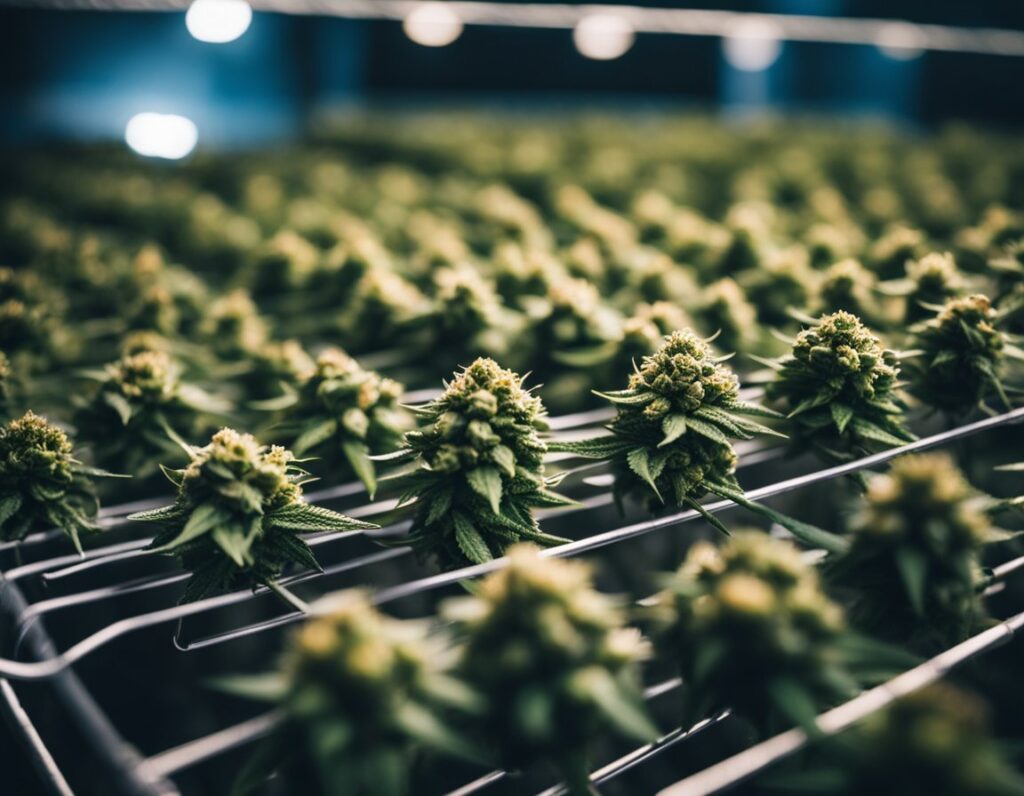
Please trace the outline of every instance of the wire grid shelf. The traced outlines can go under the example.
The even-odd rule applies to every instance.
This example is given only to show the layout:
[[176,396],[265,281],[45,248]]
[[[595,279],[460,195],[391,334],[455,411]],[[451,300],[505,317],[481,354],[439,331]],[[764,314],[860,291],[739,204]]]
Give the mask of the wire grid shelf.
[[[286,612],[247,621],[245,607],[268,596],[268,590],[242,591],[175,606],[176,585],[190,577],[178,570],[125,579],[116,570],[136,559],[155,558],[145,548],[148,538],[102,544],[86,551],[84,559],[72,554],[47,555],[0,571],[0,617],[14,632],[0,659],[0,705],[27,748],[39,778],[54,795],[72,793],[56,759],[19,698],[19,688],[35,680],[68,714],[78,733],[91,747],[111,793],[153,796],[181,793],[176,778],[189,769],[250,744],[269,733],[279,718],[274,712],[258,715],[144,757],[131,740],[123,737],[75,670],[106,649],[134,645],[133,654],[185,661],[189,653],[217,648],[229,653],[252,637],[302,620],[301,612]],[[895,679],[821,715],[819,723],[823,733],[836,733],[893,699],[937,679],[954,666],[1011,638],[1024,624],[1022,612]],[[805,490],[843,476],[874,468],[902,454],[948,445],[1024,422],[1024,407],[919,439],[915,442],[845,464],[810,471],[747,491],[749,499],[758,501]],[[672,796],[691,796],[721,791],[803,747],[808,737],[796,728],[700,772],[664,791]],[[291,574],[283,583],[316,586],[340,574],[357,584],[373,587],[374,565],[411,556],[410,548],[381,546],[363,532],[310,535],[309,544],[325,550],[359,536],[368,550],[325,566],[325,572]],[[689,510],[597,531],[543,553],[559,557],[579,556],[702,519],[697,511]],[[726,710],[689,727],[678,727],[656,742],[632,750],[592,772],[594,784],[604,783],[673,750],[729,716]],[[393,604],[452,587],[465,578],[478,577],[503,566],[503,559],[446,573],[415,576],[376,588],[374,599],[378,605]],[[113,601],[127,614],[61,646],[49,634],[44,623],[71,609],[93,609]],[[594,486],[577,507],[543,514],[541,525],[558,516],[563,520],[612,503],[601,464],[574,468],[573,494]],[[190,639],[183,632],[183,623],[213,614],[244,617],[232,627]],[[606,410],[552,418],[551,427],[565,436],[608,419]],[[740,468],[749,468],[781,458],[786,448],[748,443],[740,451]],[[509,775],[495,770],[468,781],[446,795],[459,796],[486,792]],[[139,501],[106,508],[100,521],[108,530],[125,526],[127,513],[162,501]],[[46,548],[59,532],[51,531],[30,535],[16,551],[10,544],[0,546],[0,555],[11,557]],[[365,496],[361,484],[349,483],[307,494],[312,503]],[[651,701],[680,687],[681,681],[675,678],[648,686],[645,696]],[[349,513],[369,517],[390,508],[387,501],[344,509]],[[148,647],[138,636],[148,629],[176,627],[172,640],[170,632]],[[998,580],[1024,566],[1024,557],[1003,564],[994,572]],[[80,583],[59,596],[45,597],[46,585]],[[720,512],[735,506],[724,500],[706,504],[707,511]],[[148,610],[132,605],[144,597],[158,606]],[[564,792],[558,784],[540,792],[545,796]],[[24,595],[33,589],[45,596],[31,601]],[[383,529],[384,534],[401,532],[402,524]],[[197,681],[195,693],[210,693]]]

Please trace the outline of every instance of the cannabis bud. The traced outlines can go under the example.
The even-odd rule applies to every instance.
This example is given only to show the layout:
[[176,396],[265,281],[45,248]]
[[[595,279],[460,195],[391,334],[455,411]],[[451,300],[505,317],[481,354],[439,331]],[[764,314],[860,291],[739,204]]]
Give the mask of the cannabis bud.
[[843,755],[838,756],[828,781],[838,783],[826,792],[840,796],[859,796],[870,793],[917,793],[938,796],[1018,796],[1024,792],[1024,781],[1011,765],[992,736],[986,706],[974,695],[944,683],[937,683],[898,699],[886,709],[872,714],[841,737]]
[[439,268],[433,275],[435,291],[433,317],[434,335],[439,345],[450,351],[502,353],[508,346],[508,328],[512,314],[502,305],[493,285],[481,276],[475,268],[464,266]]
[[856,693],[856,683],[843,665],[839,642],[845,631],[842,610],[824,594],[816,570],[802,560],[800,551],[788,542],[772,538],[761,532],[736,533],[719,549],[705,541],[695,544],[652,608],[655,645],[668,660],[677,661],[688,693],[685,725],[728,706],[766,732],[778,728],[780,722],[804,724],[823,706]]
[[126,356],[91,376],[100,383],[93,397],[80,401],[74,418],[82,440],[89,443],[95,460],[103,467],[123,470],[142,480],[157,473],[161,462],[181,451],[172,437],[177,434],[190,437],[210,424],[209,415],[223,413],[231,409],[227,403],[211,396],[195,385],[183,382],[177,363],[165,352],[148,350]]
[[974,295],[948,301],[934,317],[911,328],[916,347],[921,352],[915,369],[914,392],[922,401],[941,410],[955,414],[964,413],[979,405],[984,406],[985,399],[994,391],[1007,407],[1011,406],[1002,381],[1002,368],[1007,356],[1024,360],[1024,353],[1013,344],[1011,338],[997,328],[999,317],[986,295]]
[[192,451],[192,460],[185,469],[164,471],[179,490],[173,505],[130,515],[129,519],[163,525],[149,548],[177,557],[192,574],[185,591],[184,601],[197,600],[216,592],[248,586],[264,585],[281,592],[276,580],[287,563],[318,570],[319,566],[309,546],[300,538],[299,532],[332,532],[377,527],[304,502],[300,483],[307,474],[296,466],[292,453],[279,446],[268,447],[259,444],[254,437],[226,428],[216,432],[207,446]]
[[908,323],[918,321],[929,314],[928,305],[940,305],[959,294],[965,285],[951,253],[931,253],[918,260],[909,261],[906,266],[907,274],[904,293],[906,303],[904,321]]
[[0,427],[0,540],[17,542],[33,531],[42,531],[54,526],[64,531],[71,539],[78,551],[82,553],[80,534],[100,531],[95,521],[98,504],[90,478],[112,475],[83,465],[73,457],[72,444],[65,432],[45,419],[29,411],[19,419],[9,421]]
[[753,438],[754,434],[775,432],[741,415],[777,416],[772,412],[740,400],[738,379],[712,353],[707,343],[687,329],[666,336],[657,352],[644,358],[632,376],[626,390],[597,394],[614,404],[618,414],[608,427],[609,434],[578,442],[560,443],[553,447],[587,457],[612,459],[617,466],[616,493],[625,495],[638,487],[651,490],[658,501],[700,508],[695,501],[707,491],[736,493],[740,491],[734,475],[737,459],[730,440]]
[[225,360],[231,361],[245,358],[265,343],[268,337],[268,330],[248,292],[240,288],[232,291],[217,299],[211,304],[208,314],[203,320],[200,331],[218,357]]
[[878,314],[877,303],[874,297],[877,281],[875,274],[868,270],[857,260],[848,258],[835,263],[825,271],[818,287],[818,298],[817,305],[822,313],[848,312],[869,319],[873,318]]
[[733,279],[726,277],[710,285],[704,292],[700,315],[704,329],[712,331],[718,338],[725,349],[733,351],[747,351],[757,342],[755,333],[758,327],[757,318],[757,311],[747,298],[743,290]]
[[848,551],[829,564],[835,582],[852,590],[851,620],[867,631],[926,646],[949,645],[965,638],[984,615],[979,589],[983,579],[979,561],[983,545],[1003,539],[1004,534],[993,528],[986,511],[988,498],[974,491],[949,457],[942,454],[903,456],[892,463],[889,473],[873,476],[868,483],[864,506],[851,522],[852,542]]
[[331,348],[318,355],[314,368],[300,377],[293,404],[287,408],[283,429],[289,432],[290,446],[296,455],[310,454],[326,459],[330,467],[343,462],[366,486],[372,498],[376,488],[376,471],[370,455],[390,452],[397,446],[409,424],[407,416],[398,403],[403,391],[402,384],[364,369],[341,349]]
[[474,754],[471,744],[450,727],[444,711],[466,712],[478,708],[476,696],[446,672],[451,656],[440,639],[427,636],[427,625],[393,619],[378,612],[362,592],[348,592],[335,601],[327,612],[308,620],[292,640],[283,663],[285,728],[274,742],[286,752],[299,746],[299,758],[286,770],[293,787],[313,786],[313,791],[328,796],[341,793],[399,796],[410,791],[408,778],[415,752],[424,748],[464,758]]
[[315,369],[315,363],[299,342],[293,339],[267,342],[251,353],[249,357],[250,370],[243,375],[242,380],[247,392],[259,401],[281,397],[283,391],[289,395],[287,391],[296,389],[300,379]]
[[901,422],[904,405],[898,393],[899,360],[894,352],[883,348],[879,340],[851,313],[840,311],[822,317],[816,325],[797,336],[790,354],[768,364],[777,371],[775,380],[767,385],[766,394],[792,419],[797,438],[831,459],[845,460],[878,448],[899,446],[915,438]]
[[404,446],[394,459],[416,461],[417,469],[405,477],[408,498],[415,498],[416,513],[408,540],[420,555],[433,557],[445,569],[480,563],[501,555],[515,541],[530,540],[549,545],[566,541],[540,532],[530,510],[535,507],[571,505],[570,501],[550,491],[551,480],[544,478],[543,458],[548,448],[538,434],[544,427],[544,408],[539,398],[522,387],[523,378],[483,357],[456,374],[440,397],[417,410],[427,425],[420,430],[407,433]]
[[544,760],[559,766],[572,794],[590,794],[588,759],[591,747],[607,727],[637,740],[651,741],[658,733],[646,715],[639,691],[637,663],[647,655],[647,644],[637,630],[625,627],[621,607],[593,589],[589,567],[582,563],[541,557],[533,545],[516,545],[508,550],[508,566],[484,578],[473,596],[449,601],[442,609],[464,639],[460,671],[466,683],[480,693],[487,706],[476,731],[505,767],[518,768]]

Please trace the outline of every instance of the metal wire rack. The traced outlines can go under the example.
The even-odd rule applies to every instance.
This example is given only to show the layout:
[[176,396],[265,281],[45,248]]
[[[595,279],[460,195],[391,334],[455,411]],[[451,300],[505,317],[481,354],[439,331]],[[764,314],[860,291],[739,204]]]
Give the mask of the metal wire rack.
[[[188,578],[187,573],[166,570],[129,578],[120,573],[124,567],[161,560],[142,549],[149,539],[112,540],[86,551],[85,557],[48,551],[55,534],[47,532],[30,535],[16,553],[36,559],[0,569],[0,616],[13,631],[0,659],[0,704],[28,750],[39,777],[53,794],[72,793],[58,762],[18,695],[35,681],[61,706],[101,765],[111,792],[152,796],[180,793],[179,778],[190,769],[257,741],[274,727],[279,717],[273,713],[253,716],[147,755],[138,752],[133,737],[124,738],[78,672],[113,649],[128,649],[143,661],[169,657],[184,667],[192,654],[228,649],[233,656],[254,637],[299,621],[302,613],[270,611],[267,589],[235,592],[184,605],[175,605],[176,585]],[[323,611],[339,575],[347,584],[376,585],[375,602],[421,613],[431,608],[421,599],[504,566],[503,559],[438,575],[419,570],[392,583],[375,584],[376,567],[385,561],[412,560],[410,549],[378,546],[373,536],[401,531],[399,524],[369,535],[362,532],[313,535],[308,541],[339,558],[321,573],[295,573],[284,581],[310,589],[325,599],[314,604],[313,611]],[[1011,638],[1024,624],[1023,612],[885,684],[820,716],[822,732],[834,733],[890,701],[943,675],[947,670]],[[952,444],[1024,421],[1024,407],[928,436],[913,443],[841,465],[812,470],[748,490],[749,499],[761,502],[783,494],[801,492],[849,474],[875,468],[902,454]],[[714,793],[732,785],[799,749],[808,739],[802,731],[792,730],[693,776],[666,791],[673,796]],[[544,553],[557,557],[579,556],[702,521],[700,513],[690,510],[599,530]],[[674,729],[655,743],[633,749],[593,771],[594,783],[605,783],[672,750],[729,717],[728,711],[707,717],[693,727]],[[571,492],[581,500],[578,507],[544,514],[540,522],[582,522],[585,515],[612,501],[602,485],[600,466],[586,465],[571,470]],[[120,618],[103,623],[82,638],[56,641],[46,628],[65,614],[85,615],[116,603]],[[749,443],[740,452],[742,469],[753,471],[779,458],[785,449],[777,446],[757,447]],[[449,792],[447,796],[461,796],[490,790],[509,775],[505,771],[486,772]],[[601,411],[554,418],[551,425],[563,435],[600,422],[607,416]],[[362,496],[361,485],[345,484],[309,494],[312,501],[334,501]],[[108,507],[102,521],[111,530],[124,528],[126,514],[149,502]],[[651,684],[645,696],[652,701],[679,688],[679,679]],[[999,567],[993,575],[997,581],[1024,567],[1024,556]],[[214,630],[193,637],[186,622],[213,618]],[[358,503],[345,511],[366,516],[382,511],[378,505]],[[711,513],[735,507],[727,500],[706,505]],[[174,627],[174,634],[148,635],[147,629]],[[548,796],[563,792],[557,783],[540,792]],[[344,545],[362,545],[357,554],[345,555]],[[16,551],[7,545],[0,554],[11,559]],[[47,590],[58,587],[66,593],[48,597]],[[262,605],[255,619],[251,611],[258,602]]]

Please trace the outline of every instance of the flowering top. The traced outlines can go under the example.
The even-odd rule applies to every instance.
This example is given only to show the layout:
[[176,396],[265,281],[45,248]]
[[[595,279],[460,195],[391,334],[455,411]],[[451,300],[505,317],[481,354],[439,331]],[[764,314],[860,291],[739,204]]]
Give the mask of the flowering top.
[[417,410],[425,424],[420,430],[406,433],[405,446],[396,458],[416,461],[419,467],[408,476],[408,498],[415,497],[417,510],[409,540],[421,554],[434,557],[445,568],[484,562],[502,553],[509,544],[522,538],[552,545],[563,540],[541,533],[531,515],[531,507],[562,505],[570,502],[548,490],[542,460],[547,449],[538,432],[544,427],[544,408],[539,398],[522,387],[522,377],[483,357],[456,374],[441,397]]
[[132,473],[136,478],[144,479],[157,473],[160,464],[171,457],[180,456],[179,448],[172,438],[174,433],[190,437],[213,424],[210,416],[227,412],[231,406],[211,396],[196,386],[182,381],[178,365],[166,352],[146,350],[123,357],[92,376],[99,386],[91,398],[81,400],[75,418],[82,440],[90,444],[94,458],[101,466]]
[[434,333],[439,343],[452,351],[501,353],[508,345],[510,313],[503,307],[493,285],[472,266],[441,268],[432,275],[435,287],[433,317]]
[[308,453],[326,459],[329,466],[346,465],[366,486],[372,496],[376,487],[375,467],[369,455],[389,452],[397,446],[409,424],[407,415],[398,404],[403,391],[402,384],[360,367],[357,361],[340,349],[330,347],[317,357],[314,367],[301,376],[292,400],[285,410],[283,429],[287,432],[293,452],[300,456]]
[[99,531],[95,521],[98,505],[89,476],[107,476],[111,474],[84,466],[74,458],[72,444],[64,431],[31,411],[0,426],[0,541],[20,540],[33,531],[42,531],[54,526],[63,530],[72,540],[76,548],[81,552],[80,534]]
[[772,538],[761,532],[736,533],[720,549],[704,541],[695,544],[652,610],[656,645],[668,658],[679,662],[683,679],[691,693],[690,710],[694,721],[714,710],[730,707],[765,730],[781,717],[791,723],[805,720],[795,705],[821,706],[854,694],[855,684],[843,663],[839,645],[845,626],[841,609],[824,594],[815,569],[803,561],[800,551],[790,543]]
[[982,580],[980,556],[983,545],[1005,538],[1003,533],[994,528],[986,512],[990,499],[974,490],[948,456],[939,454],[905,456],[894,461],[888,473],[873,476],[868,483],[864,506],[852,521],[852,543],[848,551],[832,563],[835,579],[858,590],[851,618],[870,632],[891,634],[894,639],[910,638],[926,646],[936,642],[950,644],[965,638],[983,614],[978,587]]
[[948,301],[934,317],[911,328],[915,345],[921,352],[914,380],[914,394],[928,404],[944,411],[956,414],[964,413],[979,405],[993,392],[999,395],[1005,405],[1010,406],[1002,381],[1002,367],[1007,356],[1024,360],[1024,353],[1013,344],[1011,338],[997,328],[1000,317],[986,296],[978,294]]
[[594,458],[612,458],[619,466],[616,491],[623,494],[645,484],[660,501],[670,500],[676,505],[690,504],[709,489],[738,489],[734,476],[736,457],[729,439],[749,439],[758,433],[775,433],[741,414],[774,414],[740,400],[738,379],[712,353],[707,343],[687,329],[666,336],[657,352],[645,357],[630,378],[628,389],[598,394],[614,404],[618,414],[608,427],[610,434],[576,443],[558,443],[558,449]]
[[281,394],[282,389],[295,388],[302,377],[315,369],[315,362],[297,340],[289,339],[282,341],[271,341],[263,344],[249,356],[251,369],[243,377],[244,383],[249,393],[258,399],[267,399]]
[[290,451],[278,446],[268,447],[259,444],[253,436],[225,428],[215,433],[207,446],[193,450],[191,461],[184,470],[165,471],[178,489],[177,501],[169,506],[129,516],[132,520],[157,522],[164,526],[150,547],[178,557],[193,574],[186,588],[184,600],[198,599],[218,591],[247,585],[273,585],[286,563],[320,569],[309,547],[297,534],[303,531],[339,531],[376,527],[303,502],[301,483],[306,474],[295,465]]
[[541,557],[532,545],[516,545],[508,550],[508,566],[484,578],[474,596],[448,601],[442,612],[455,621],[456,632],[463,638],[461,675],[486,701],[486,714],[477,729],[504,767],[518,767],[544,759],[560,765],[572,792],[586,794],[588,751],[604,727],[643,740],[651,740],[657,733],[646,717],[639,693],[636,664],[647,655],[647,646],[638,631],[623,626],[624,613],[612,600],[593,589],[589,567],[580,562]]
[[295,635],[283,661],[285,714],[297,736],[282,732],[281,741],[311,762],[321,794],[339,793],[338,783],[344,783],[343,792],[397,796],[408,791],[407,775],[416,749],[424,747],[451,754],[466,755],[470,745],[448,726],[442,711],[476,704],[470,691],[444,672],[451,657],[437,638],[429,638],[426,626],[393,619],[378,612],[363,593],[345,593],[328,612],[310,619]]
[[842,737],[842,756],[836,756],[827,780],[837,785],[828,791],[836,796],[858,796],[871,793],[925,793],[937,796],[1018,796],[1024,792],[1024,781],[1005,756],[1000,744],[993,738],[987,709],[977,696],[940,681],[900,698],[884,710],[874,712]]
[[917,321],[930,314],[926,304],[941,304],[957,295],[963,288],[964,282],[952,254],[933,252],[918,260],[909,261],[907,265],[905,322]]
[[770,363],[777,372],[776,379],[767,386],[767,395],[792,419],[798,438],[832,458],[847,458],[880,445],[884,447],[899,446],[914,438],[899,419],[905,408],[898,394],[899,359],[894,352],[884,348],[879,340],[851,313],[840,311],[822,317],[816,325],[797,336],[790,354]]
[[409,777],[416,754],[426,749],[456,757],[478,757],[471,743],[450,727],[448,714],[474,715],[479,709],[479,699],[449,673],[454,657],[446,640],[430,633],[426,623],[393,619],[375,609],[366,593],[351,590],[334,598],[292,636],[279,670],[263,675],[230,677],[220,681],[226,690],[272,702],[279,706],[283,719],[247,767],[249,777],[268,777],[276,770],[290,791],[329,796],[341,793],[398,796],[411,792]]
[[248,292],[243,289],[236,289],[215,300],[210,306],[208,314],[203,320],[200,330],[217,356],[227,360],[242,359],[258,349],[268,339],[268,330]]
[[816,305],[823,313],[847,312],[871,319],[878,313],[877,304],[874,294],[877,282],[875,275],[856,260],[848,258],[831,265],[824,273],[818,288],[818,301]]

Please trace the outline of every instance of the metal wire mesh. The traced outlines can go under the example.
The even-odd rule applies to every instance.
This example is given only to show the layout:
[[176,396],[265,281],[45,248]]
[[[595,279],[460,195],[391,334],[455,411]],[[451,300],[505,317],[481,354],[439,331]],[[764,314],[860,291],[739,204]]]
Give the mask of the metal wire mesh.
[[[190,639],[182,635],[183,620],[237,608],[261,599],[267,590],[241,591],[183,605],[168,605],[113,621],[60,649],[47,634],[43,622],[65,610],[94,607],[105,601],[138,596],[176,585],[189,576],[181,571],[121,580],[117,568],[151,554],[143,548],[149,539],[134,539],[89,549],[83,561],[74,555],[54,554],[4,571],[0,583],[0,606],[15,629],[14,653],[0,662],[0,699],[30,751],[37,770],[53,793],[70,792],[59,767],[20,703],[12,680],[42,682],[64,706],[112,773],[119,793],[166,794],[179,792],[173,780],[183,772],[260,739],[274,727],[279,717],[273,713],[259,715],[144,757],[122,738],[71,667],[85,664],[108,645],[129,644],[146,629],[177,624],[174,649],[169,642],[149,655],[180,655],[235,643],[301,620],[301,612],[282,613]],[[1024,623],[1024,614],[1020,614],[819,718],[824,732],[837,732],[893,699],[943,675],[947,670],[1011,637]],[[928,436],[904,446],[833,467],[817,469],[747,491],[751,500],[762,501],[876,467],[898,456],[971,438],[1024,420],[1024,407]],[[733,784],[802,747],[807,735],[793,730],[697,774],[668,791],[674,796],[716,792]],[[600,530],[544,553],[557,557],[579,556],[702,519],[692,510]],[[729,716],[727,712],[708,717],[693,727],[677,728],[653,743],[634,749],[592,772],[594,783],[607,782],[675,748]],[[374,598],[377,605],[392,604],[451,587],[463,579],[481,576],[504,565],[503,559],[485,564],[401,581],[378,589]],[[369,586],[375,564],[411,555],[409,548],[376,548],[326,567],[324,573],[297,573],[283,582],[315,585],[343,572]],[[66,594],[29,603],[19,587],[33,580],[54,584],[78,583]],[[461,796],[486,790],[508,776],[496,770],[473,779],[448,794]],[[786,450],[778,446],[741,449],[741,468],[769,461]],[[314,501],[361,495],[361,488],[349,483],[310,494]],[[602,420],[601,413],[555,418],[553,425],[563,431]],[[562,519],[610,503],[610,494],[584,496],[580,507],[560,512]],[[311,545],[346,545],[364,533],[319,534],[310,538]],[[104,518],[108,527],[119,527],[131,505],[108,507]],[[676,678],[650,687],[645,696],[653,700],[681,686]],[[1024,558],[1004,563],[994,574],[998,580],[1024,567]],[[26,551],[45,546],[52,536],[43,532],[26,540]],[[722,512],[735,506],[726,500],[706,504],[709,512]],[[563,792],[557,784],[542,792],[547,796]],[[402,525],[383,529],[382,534],[400,532]],[[94,580],[109,577],[115,582],[97,586]],[[542,524],[560,516],[550,512],[540,520]],[[321,611],[326,600],[312,607]]]

